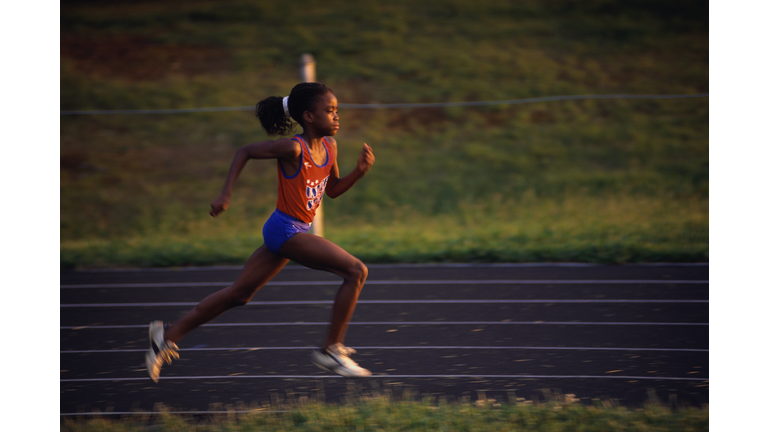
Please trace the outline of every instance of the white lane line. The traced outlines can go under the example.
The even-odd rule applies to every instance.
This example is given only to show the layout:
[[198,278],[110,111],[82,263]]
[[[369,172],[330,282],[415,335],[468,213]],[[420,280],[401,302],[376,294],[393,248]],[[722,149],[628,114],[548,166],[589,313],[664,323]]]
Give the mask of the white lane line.
[[[370,268],[384,268],[388,269],[417,268],[437,269],[444,268],[517,268],[540,267],[612,267],[608,265],[589,263],[560,263],[556,262],[548,263],[537,263],[424,263],[420,264],[410,263],[382,264],[365,264]],[[174,274],[182,272],[242,271],[243,265],[222,265],[220,266],[196,266],[182,267],[170,269],[166,268],[144,268],[140,267],[91,269],[76,270],[79,273],[161,273],[165,272]],[[710,267],[708,262],[694,262],[692,263],[645,263],[629,264],[624,267]],[[316,271],[300,265],[289,264],[281,272],[298,271],[312,272]]]
[[[601,376],[589,375],[530,375],[519,374],[515,375],[373,375],[367,379],[379,378],[388,379],[394,378],[399,379],[428,379],[432,378],[455,379],[476,379],[480,378],[491,379],[529,379],[533,378],[542,379],[613,379],[691,381],[708,381],[710,378],[672,377],[626,376],[610,375]],[[341,379],[345,377],[334,375],[234,375],[232,376],[170,376],[160,377],[160,380],[206,380],[253,379]],[[149,377],[124,378],[116,377],[114,378],[93,378],[71,379],[60,379],[60,383],[95,382],[149,381]]]
[[[429,321],[425,322],[350,322],[349,325],[383,325],[387,326],[406,325],[526,325],[617,325],[642,326],[646,325],[655,326],[708,326],[710,323],[664,322],[585,322],[577,321],[561,322],[539,321]],[[328,322],[278,322],[274,323],[210,323],[202,325],[209,327],[228,327],[261,326],[269,327],[274,326],[327,326]],[[137,325],[108,325],[60,326],[60,330],[112,329],[147,329],[147,324],[139,324]]]
[[[503,299],[490,299],[486,300],[474,299],[464,300],[359,300],[356,304],[483,304],[494,303],[517,304],[577,304],[581,303],[588,304],[619,304],[623,303],[638,304],[646,304],[650,303],[661,304],[686,304],[709,303],[709,300],[681,300],[611,299],[554,299],[550,300],[542,299],[519,299],[515,300]],[[194,306],[200,302],[152,302],[148,303],[92,303],[70,304],[60,304],[60,308],[88,308],[111,307],[161,307]],[[309,301],[273,301],[251,302],[245,306],[284,305],[328,305],[333,304],[334,300],[313,300]]]
[[[662,348],[630,348],[608,347],[536,347],[514,346],[354,346],[358,350],[536,350],[553,351],[557,350],[568,351],[606,351],[629,352],[709,352],[709,349]],[[251,351],[274,350],[314,350],[318,347],[233,347],[211,348],[193,348],[180,348],[179,352],[216,351]],[[60,351],[60,354],[82,354],[123,353],[146,352],[148,349],[118,349],[114,350],[80,350]]]
[[[476,285],[499,284],[620,284],[709,284],[709,280],[520,280],[501,279],[497,280],[367,280],[365,285],[446,285],[469,284]],[[105,288],[176,287],[228,286],[234,282],[185,282],[163,283],[136,283],[114,284],[82,284],[60,285],[61,289]],[[341,280],[336,281],[276,281],[270,282],[265,286],[325,286],[330,285],[335,286],[340,284]]]

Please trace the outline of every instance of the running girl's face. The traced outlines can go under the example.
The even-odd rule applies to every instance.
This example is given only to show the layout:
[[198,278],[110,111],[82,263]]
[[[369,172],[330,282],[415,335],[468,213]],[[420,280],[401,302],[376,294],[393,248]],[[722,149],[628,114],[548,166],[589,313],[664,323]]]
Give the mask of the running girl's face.
[[311,114],[311,123],[313,128],[319,133],[324,136],[334,136],[339,129],[338,101],[332,92],[328,92],[319,98],[314,107],[314,110]]

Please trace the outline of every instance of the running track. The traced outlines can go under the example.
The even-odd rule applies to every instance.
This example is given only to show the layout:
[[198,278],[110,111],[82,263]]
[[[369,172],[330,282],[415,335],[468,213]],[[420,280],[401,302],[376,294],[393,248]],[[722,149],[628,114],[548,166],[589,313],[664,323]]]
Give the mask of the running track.
[[148,378],[143,361],[147,343],[147,324],[152,320],[174,321],[207,295],[236,279],[239,267],[152,270],[63,271],[60,275],[60,415],[92,415],[158,412],[161,404],[173,412],[200,413],[248,410],[281,401],[320,400],[334,402],[358,395],[381,394],[397,397],[435,397],[449,401],[473,400],[504,401],[515,398],[540,401],[551,395],[564,395],[584,401],[611,399],[623,405],[635,406],[647,401],[651,392],[664,403],[699,405],[709,403],[709,265],[518,265],[373,265],[347,334],[346,345],[359,350],[353,359],[373,372],[371,379],[349,380],[321,371],[310,362],[310,350],[323,339],[339,277],[291,265],[254,296],[252,303],[229,311],[186,337],[180,344],[181,358],[163,369],[157,385]]

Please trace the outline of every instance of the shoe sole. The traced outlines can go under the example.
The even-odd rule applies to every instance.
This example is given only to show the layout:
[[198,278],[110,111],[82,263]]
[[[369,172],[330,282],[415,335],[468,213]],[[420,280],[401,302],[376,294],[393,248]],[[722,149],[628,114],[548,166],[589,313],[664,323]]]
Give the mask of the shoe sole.
[[145,358],[146,365],[148,374],[151,379],[156,383],[159,381],[159,374],[155,376],[152,372],[152,371],[154,367],[154,362],[151,357],[150,353],[146,353]]
[[329,372],[333,372],[336,373],[333,370],[321,364],[314,361],[313,360],[313,364],[319,368]]
[[157,383],[159,379],[159,374],[153,374],[154,366],[156,360],[158,356],[159,350],[155,341],[154,334],[156,332],[157,322],[151,322],[149,326],[149,341],[150,345],[149,350],[145,355],[145,360],[147,371],[149,376],[153,381]]
[[151,372],[156,368],[157,361],[159,358],[161,362],[160,366],[171,363],[172,359],[170,354],[163,351],[157,343],[155,337],[156,335],[163,336],[164,329],[162,321],[152,321],[149,326],[149,336],[150,346],[149,350],[145,355],[145,361],[149,377],[156,383],[159,381],[159,371],[160,367],[157,367],[158,370],[156,375]]

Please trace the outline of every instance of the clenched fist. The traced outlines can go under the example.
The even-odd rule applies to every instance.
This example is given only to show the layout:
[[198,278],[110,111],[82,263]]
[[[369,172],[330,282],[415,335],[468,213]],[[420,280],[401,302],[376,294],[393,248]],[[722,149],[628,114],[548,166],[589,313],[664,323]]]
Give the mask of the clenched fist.
[[215,201],[211,203],[211,207],[210,216],[216,217],[223,212],[229,208],[230,202],[230,198],[224,195],[220,195]]
[[364,143],[364,146],[358,158],[357,165],[358,170],[362,171],[363,174],[367,173],[375,162],[375,157],[370,146]]

